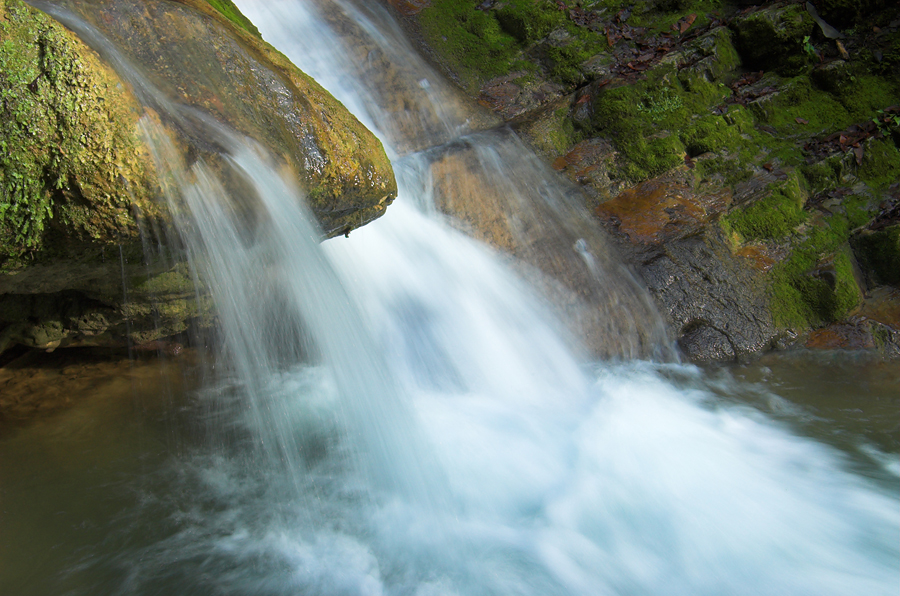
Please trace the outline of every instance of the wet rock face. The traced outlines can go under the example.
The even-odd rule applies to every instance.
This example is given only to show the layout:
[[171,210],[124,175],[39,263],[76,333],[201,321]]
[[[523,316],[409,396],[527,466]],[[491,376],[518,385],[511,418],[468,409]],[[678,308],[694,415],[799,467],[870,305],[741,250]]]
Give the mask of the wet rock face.
[[770,314],[761,274],[752,270],[742,258],[735,256],[715,221],[731,204],[731,195],[719,189],[696,190],[689,175],[675,172],[640,184],[597,206],[594,213],[620,242],[624,253],[629,254],[665,317],[682,353],[694,361],[732,360],[761,350],[771,345],[779,334]]
[[[166,114],[148,91],[113,72],[107,51],[91,37],[100,55],[74,33],[35,8],[18,0],[0,0],[0,92],[2,96],[0,185],[0,352],[14,344],[47,349],[70,346],[124,345],[126,341],[144,343],[211,324],[212,304],[180,263],[182,250],[174,236],[165,232],[169,217],[159,198],[161,192],[150,154],[138,126],[140,117],[159,118],[175,138],[187,164],[201,156],[216,168],[218,148],[194,135],[189,121]],[[397,192],[391,166],[379,141],[329,94],[258,38],[227,1],[221,14],[203,0],[101,2],[60,2],[56,5],[76,11],[125,53],[125,59],[175,102],[223,121],[241,133],[264,142],[303,189],[326,236],[342,234],[380,216]],[[50,3],[33,2],[50,10]]]
[[[543,295],[591,355],[600,358],[670,358],[668,339],[662,322],[656,313],[646,292],[621,265],[620,259],[603,230],[592,223],[588,214],[579,209],[580,198],[574,188],[546,183],[552,171],[534,157],[517,137],[508,132],[491,131],[469,137],[448,147],[438,148],[428,153],[435,186],[435,205],[443,212],[453,217],[453,223],[471,236],[509,255],[516,271]],[[498,161],[507,167],[493,167]],[[490,139],[482,145],[480,138]]]
[[[358,227],[380,215],[396,195],[396,185],[389,161],[379,141],[362,124],[318,84],[291,64],[285,57],[253,35],[238,28],[201,0],[185,0],[180,3],[137,0],[101,0],[86,7],[77,2],[58,2],[92,24],[122,52],[125,58],[169,97],[207,113],[259,141],[287,163],[308,195],[308,201],[327,237]],[[190,136],[191,131],[178,123],[167,122]],[[207,141],[194,139],[202,152]]]
[[[686,353],[698,358],[728,358],[796,340],[799,345],[812,330],[848,320],[867,307],[871,291],[891,284],[900,270],[896,230],[900,167],[900,76],[900,5],[882,0],[801,2],[731,2],[707,13],[696,2],[637,2],[623,10],[620,4],[511,0],[473,5],[435,1],[404,17],[432,56],[474,96],[506,120],[559,172],[584,190],[587,210],[616,236],[634,268],[643,274]],[[458,39],[459,22],[479,31],[496,53],[496,60],[462,60]],[[730,320],[725,307],[747,310],[743,320]],[[883,323],[892,334],[900,330],[900,321]],[[698,239],[715,256],[708,259],[695,243]]]
[[752,274],[738,259],[733,256],[721,237],[712,230],[667,243],[662,253],[642,266],[641,273],[651,292],[661,305],[670,324],[677,334],[679,347],[690,360],[728,360],[758,352],[772,345],[779,335],[771,317],[761,278]]

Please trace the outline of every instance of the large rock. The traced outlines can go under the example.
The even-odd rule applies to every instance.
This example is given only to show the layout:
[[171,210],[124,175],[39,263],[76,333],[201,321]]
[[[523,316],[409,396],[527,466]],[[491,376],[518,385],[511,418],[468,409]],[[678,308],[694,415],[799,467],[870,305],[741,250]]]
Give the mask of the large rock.
[[661,305],[670,324],[676,332],[680,349],[692,360],[730,360],[746,356],[773,346],[780,335],[772,320],[762,276],[755,274],[736,258],[715,228],[709,228],[704,232],[664,244],[662,253],[653,257],[642,266],[641,273],[650,290]]
[[622,240],[623,251],[647,282],[685,353],[696,359],[731,358],[802,339],[816,329],[855,317],[872,285],[884,285],[900,267],[895,256],[873,260],[871,250],[881,246],[887,236],[871,226],[897,203],[900,174],[900,131],[897,105],[900,57],[895,50],[900,28],[896,3],[873,0],[862,3],[841,0],[814,2],[828,25],[821,25],[803,2],[726,2],[720,11],[704,13],[696,3],[644,2],[611,11],[606,3],[508,1],[479,3],[433,2],[400,13],[408,28],[427,53],[470,93],[510,123],[553,167],[583,189],[587,209]]
[[[203,0],[186,0],[176,3],[153,0],[100,0],[87,6],[80,2],[58,1],[101,32],[114,45],[122,56],[168,97],[207,113],[261,142],[289,165],[308,194],[308,201],[327,236],[342,233],[378,217],[397,193],[391,167],[380,142],[328,92],[289,62],[286,57],[251,33],[238,27]],[[212,140],[192,139],[203,146]],[[143,99],[153,101],[152,95],[142,94]],[[185,124],[166,122],[183,129]]]
[[[0,91],[3,113],[0,129],[0,351],[15,343],[50,349],[70,345],[120,345],[127,341],[142,343],[183,332],[192,324],[210,325],[212,306],[180,260],[181,248],[165,230],[170,218],[159,199],[160,185],[138,121],[149,113],[173,134],[187,164],[201,157],[216,165],[217,146],[192,136],[189,122],[166,113],[140,83],[119,76],[109,65],[116,62],[92,28],[121,48],[125,59],[176,103],[210,115],[252,138],[261,140],[307,193],[309,203],[326,236],[344,233],[381,215],[397,193],[393,172],[380,142],[329,94],[251,32],[230,7],[224,16],[202,1],[169,2],[155,1],[68,3],[69,8],[86,13],[66,23],[97,48],[99,54],[66,27],[19,0],[0,0]],[[34,3],[52,11],[50,4]]]
[[581,208],[581,196],[574,187],[552,182],[553,171],[538,160],[513,133],[501,130],[474,135],[428,153],[434,184],[436,207],[453,218],[452,222],[470,235],[510,255],[519,274],[539,290],[593,356],[607,358],[670,357],[668,335],[645,290],[620,263],[619,255],[610,244],[606,233],[592,222]]
[[692,360],[731,360],[759,351],[774,343],[779,334],[774,324],[762,274],[734,254],[716,222],[731,204],[732,196],[719,188],[696,188],[686,171],[672,173],[640,184],[597,206],[595,213],[620,241],[624,252],[633,261],[665,316],[682,352]]

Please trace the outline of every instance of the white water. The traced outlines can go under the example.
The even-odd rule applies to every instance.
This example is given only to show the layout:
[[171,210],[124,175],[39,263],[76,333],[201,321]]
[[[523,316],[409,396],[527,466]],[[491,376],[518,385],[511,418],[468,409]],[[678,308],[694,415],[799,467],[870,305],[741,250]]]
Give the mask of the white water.
[[[202,161],[187,171],[158,140],[158,162],[179,182],[172,190],[173,205],[190,207],[179,224],[200,274],[218,302],[229,366],[186,407],[188,417],[206,415],[218,438],[153,462],[134,485],[137,502],[120,514],[107,538],[117,550],[88,546],[65,575],[102,577],[64,585],[70,594],[534,595],[895,595],[900,581],[900,472],[889,455],[874,480],[852,473],[845,455],[749,410],[721,404],[702,374],[690,366],[645,363],[586,365],[542,301],[506,267],[504,258],[451,228],[426,202],[427,175],[414,154],[395,164],[402,192],[384,218],[319,248],[291,184],[282,181],[253,144],[217,130],[231,150],[230,163],[251,182],[257,196],[244,198],[259,211],[254,227],[246,226]],[[312,23],[326,48],[339,47],[300,2],[238,2],[241,8],[294,62],[317,74],[279,32],[305,39],[298,22]],[[357,105],[349,90],[333,88],[347,106]],[[340,75],[340,59],[325,70]]]

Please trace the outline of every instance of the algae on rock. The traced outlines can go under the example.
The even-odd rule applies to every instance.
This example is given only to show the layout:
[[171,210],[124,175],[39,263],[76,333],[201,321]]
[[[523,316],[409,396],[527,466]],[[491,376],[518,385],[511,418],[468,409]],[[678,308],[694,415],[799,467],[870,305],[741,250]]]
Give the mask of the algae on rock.
[[57,22],[18,0],[0,0],[0,93],[3,115],[0,119],[0,266],[5,271],[22,266],[27,256],[43,249],[60,252],[67,240],[86,241],[111,246],[136,238],[138,231],[133,212],[151,216],[157,214],[155,172],[136,127],[141,108],[116,75],[100,58]]
[[[172,135],[181,132],[179,119],[140,104],[146,99],[114,71],[101,43],[95,52],[72,31],[21,0],[0,0],[0,273],[0,352],[13,343],[49,349],[71,345],[124,345],[124,341],[146,342],[212,324],[214,308],[201,283],[183,268],[183,250],[176,234],[166,233],[168,218],[150,153],[138,125],[141,117],[158,119]],[[282,167],[304,189],[325,236],[345,233],[381,215],[397,193],[393,172],[381,143],[334,98],[258,37],[258,33],[229,0],[136,1],[79,3],[62,0],[54,4],[70,8],[97,27],[157,86],[177,101],[224,121],[241,133],[267,143]],[[202,143],[189,135],[179,146],[186,164],[203,157],[214,169],[223,164],[214,143]]]

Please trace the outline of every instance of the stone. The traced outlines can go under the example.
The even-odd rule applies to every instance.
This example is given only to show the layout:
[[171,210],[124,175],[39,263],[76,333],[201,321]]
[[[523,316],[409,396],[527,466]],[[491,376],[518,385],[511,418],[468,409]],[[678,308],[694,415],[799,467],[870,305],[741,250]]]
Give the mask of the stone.
[[655,245],[697,232],[713,218],[727,209],[731,201],[730,193],[725,189],[703,192],[695,192],[689,176],[675,172],[647,181],[625,190],[613,199],[602,203],[595,210],[595,214],[617,233],[626,237],[630,243],[640,245]]
[[806,66],[809,57],[804,53],[803,38],[811,35],[816,24],[803,5],[797,4],[789,4],[782,6],[770,6],[733,19],[731,26],[736,32],[736,46],[746,67],[750,69],[776,69],[783,74],[790,75],[796,74]]
[[781,334],[773,323],[761,276],[749,269],[734,256],[718,228],[713,226],[702,229],[700,233],[665,243],[659,253],[649,258],[638,270],[674,332],[678,342],[688,357],[706,360],[723,358],[734,359],[764,350],[778,340]]
[[[165,232],[169,219],[149,150],[138,126],[141,118],[153,119],[164,125],[188,164],[202,156],[212,167],[224,171],[215,141],[198,141],[186,119],[175,118],[112,69],[113,56],[99,54],[72,31],[20,0],[0,0],[0,27],[5,42],[0,46],[0,87],[8,117],[1,118],[0,193],[0,352],[16,344],[45,349],[73,346],[120,346],[130,342],[145,343],[213,324],[213,305],[202,287],[196,288],[178,247]],[[380,141],[334,98],[260,38],[230,3],[222,14],[205,1],[103,0],[91,3],[61,2],[103,33],[156,86],[176,102],[225,122],[241,134],[267,142],[282,170],[292,175],[305,193],[325,237],[345,233],[383,214],[397,192],[393,171]],[[69,24],[105,52],[86,28],[72,20]]]

